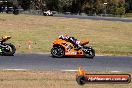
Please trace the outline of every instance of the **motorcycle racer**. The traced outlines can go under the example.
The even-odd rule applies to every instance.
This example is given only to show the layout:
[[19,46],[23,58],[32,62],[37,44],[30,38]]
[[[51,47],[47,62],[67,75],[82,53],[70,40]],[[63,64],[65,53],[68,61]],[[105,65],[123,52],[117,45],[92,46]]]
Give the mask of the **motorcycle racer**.
[[52,50],[51,48],[51,53],[53,57],[60,58],[65,56],[69,56],[82,57],[82,56],[88,58],[93,58],[95,55],[95,51],[91,46],[87,46],[85,45],[89,44],[89,40],[86,40],[81,42],[76,39],[73,37],[72,37],[65,35],[60,35],[59,37],[54,40]]
[[58,37],[63,40],[69,41],[77,47],[77,49],[79,49],[83,46],[80,45],[80,41],[79,41],[73,37],[68,36],[66,35],[67,36],[61,35]]

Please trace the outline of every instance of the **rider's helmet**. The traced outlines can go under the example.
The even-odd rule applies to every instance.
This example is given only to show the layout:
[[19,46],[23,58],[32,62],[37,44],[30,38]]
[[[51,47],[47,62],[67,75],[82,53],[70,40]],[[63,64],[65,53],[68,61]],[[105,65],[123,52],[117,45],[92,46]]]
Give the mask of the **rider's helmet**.
[[63,38],[65,36],[61,35],[60,34],[59,38]]
[[10,36],[3,36],[2,39],[10,39],[12,37]]

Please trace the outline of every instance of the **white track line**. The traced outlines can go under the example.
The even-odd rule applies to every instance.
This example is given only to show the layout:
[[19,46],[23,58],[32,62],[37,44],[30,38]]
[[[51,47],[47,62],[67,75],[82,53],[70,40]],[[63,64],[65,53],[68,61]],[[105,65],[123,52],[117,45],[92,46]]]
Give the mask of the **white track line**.
[[[69,72],[77,72],[79,70],[62,70],[60,71]],[[112,70],[114,71],[107,71],[110,72],[117,73],[122,72],[124,71]]]
[[69,72],[77,72],[79,70],[62,70],[60,71]]
[[109,71],[112,72],[116,72],[114,73],[118,72],[116,73],[120,72],[124,72],[122,71]]
[[0,70],[9,71],[24,71],[28,69],[2,69]]

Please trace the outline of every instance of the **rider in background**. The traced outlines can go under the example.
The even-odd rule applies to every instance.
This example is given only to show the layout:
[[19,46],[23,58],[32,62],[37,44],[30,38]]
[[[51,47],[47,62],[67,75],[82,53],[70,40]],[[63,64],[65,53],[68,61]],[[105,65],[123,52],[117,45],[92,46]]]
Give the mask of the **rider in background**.
[[73,37],[68,36],[66,35],[67,36],[61,35],[58,37],[63,40],[69,41],[70,42],[79,48],[83,47],[80,45],[80,41],[79,41]]

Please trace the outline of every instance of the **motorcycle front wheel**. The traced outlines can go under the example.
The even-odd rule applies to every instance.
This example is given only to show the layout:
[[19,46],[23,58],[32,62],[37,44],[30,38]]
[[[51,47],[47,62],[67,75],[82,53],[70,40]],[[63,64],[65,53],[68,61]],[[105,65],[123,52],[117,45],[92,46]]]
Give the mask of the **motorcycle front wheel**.
[[95,56],[95,50],[91,47],[85,46],[84,49],[84,56],[87,58],[91,58],[92,60]]

